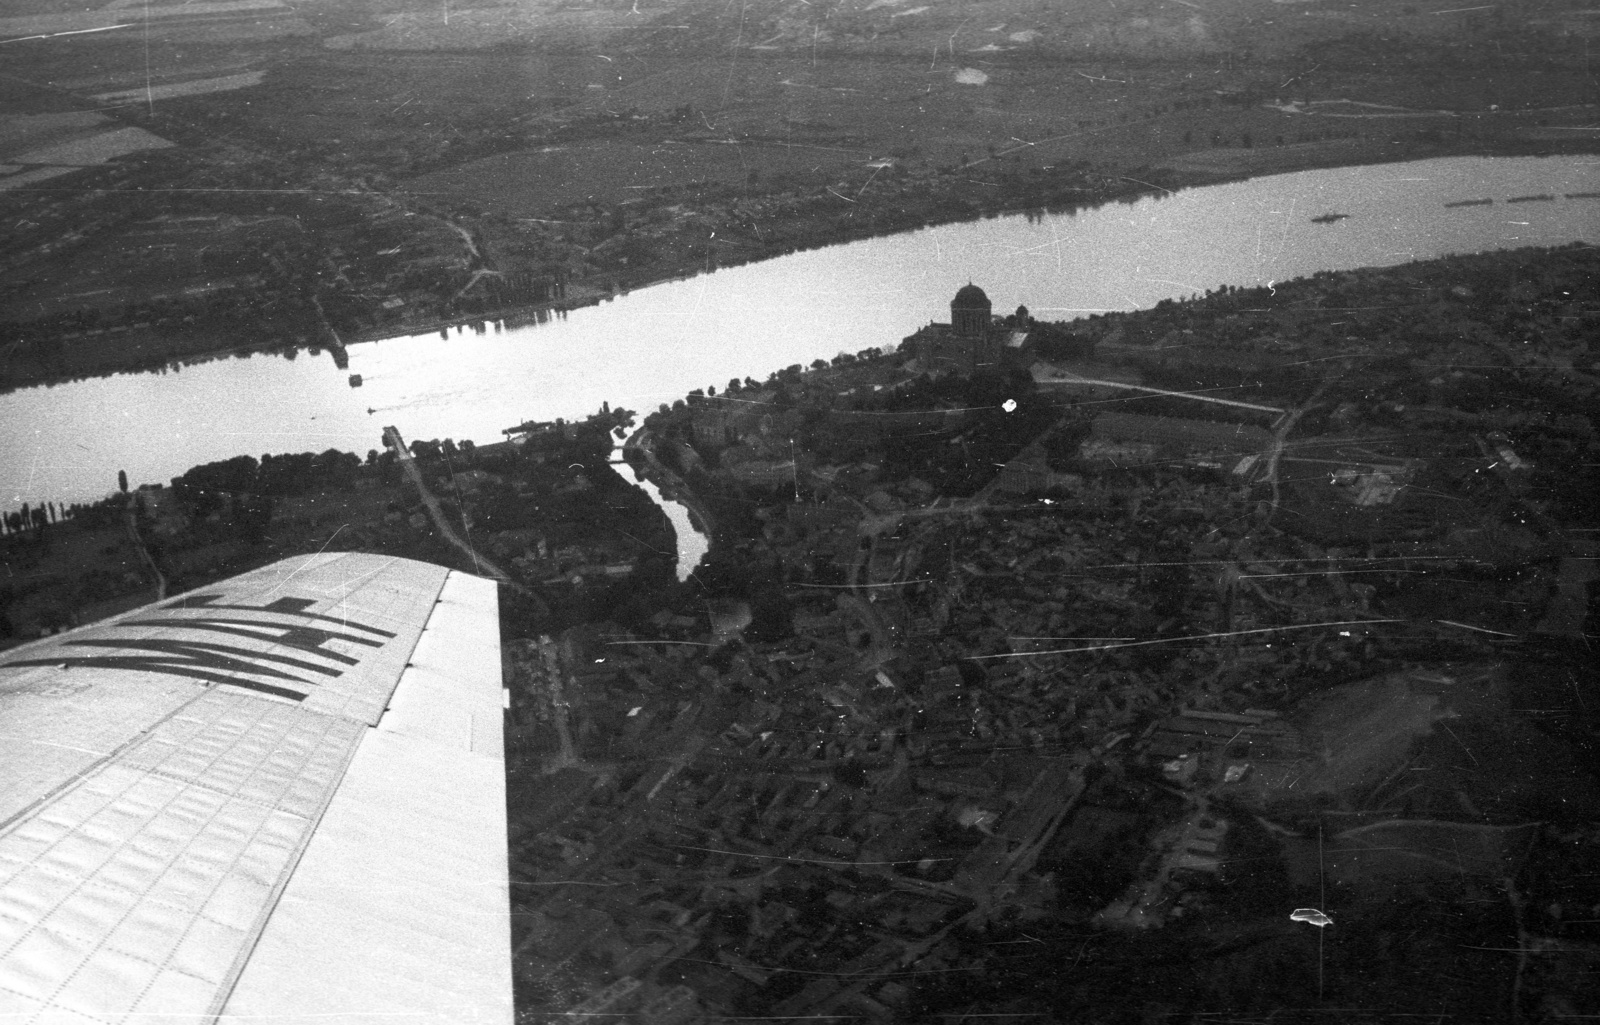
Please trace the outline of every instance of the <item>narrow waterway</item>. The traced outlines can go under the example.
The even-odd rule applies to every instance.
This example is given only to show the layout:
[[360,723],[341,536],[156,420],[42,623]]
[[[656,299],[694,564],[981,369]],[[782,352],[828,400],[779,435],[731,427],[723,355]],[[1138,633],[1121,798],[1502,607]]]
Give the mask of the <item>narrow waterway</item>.
[[677,558],[676,571],[679,580],[686,579],[709,550],[709,539],[694,528],[690,515],[686,507],[679,503],[665,498],[655,484],[633,472],[634,481],[666,514],[675,532],[677,540]]

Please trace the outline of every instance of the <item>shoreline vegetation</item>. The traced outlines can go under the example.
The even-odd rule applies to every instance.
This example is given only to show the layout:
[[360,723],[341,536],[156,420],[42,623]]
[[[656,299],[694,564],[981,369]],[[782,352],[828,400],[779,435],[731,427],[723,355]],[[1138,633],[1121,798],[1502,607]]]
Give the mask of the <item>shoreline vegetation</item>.
[[[1322,273],[1260,289],[1223,288],[1200,297],[1043,326],[1039,333],[1063,351],[1092,350],[1086,372],[1045,370],[1010,385],[1038,395],[1098,396],[1088,411],[1117,395],[1116,409],[1150,409],[1162,416],[1258,419],[1272,408],[1288,410],[1303,387],[1297,367],[1333,361],[1345,369],[1369,364],[1439,377],[1378,388],[1390,397],[1371,408],[1383,422],[1520,435],[1519,451],[1540,452],[1551,443],[1567,457],[1596,442],[1585,411],[1600,401],[1600,366],[1580,341],[1594,323],[1593,247],[1576,245],[1439,258],[1391,267]],[[474,572],[471,561],[431,538],[420,499],[408,497],[392,453],[375,449],[365,456],[335,452],[279,456],[258,466],[249,455],[192,469],[168,484],[149,484],[98,503],[40,503],[8,514],[4,542],[17,581],[6,597],[59,590],[43,619],[25,612],[20,623],[80,624],[118,609],[143,589],[140,565],[154,565],[144,550],[129,549],[118,586],[96,566],[45,568],[84,544],[63,544],[49,535],[123,527],[126,511],[135,508],[176,592],[288,555],[333,544],[441,561]],[[822,404],[807,420],[867,415],[828,412],[848,387],[894,395],[909,386],[908,409],[954,399],[925,391],[940,379],[914,358],[915,344],[859,353],[773,371],[764,385],[750,380],[697,391],[646,416],[619,451],[625,464],[690,511],[710,543],[709,565],[723,561],[749,524],[750,497],[729,498],[744,482],[801,486],[801,464],[703,442],[707,408],[777,403],[780,411]],[[521,522],[575,516],[594,481],[565,468],[589,461],[600,433],[633,425],[632,413],[606,409],[579,423],[523,424],[516,444],[413,440],[407,448],[456,521],[484,536],[485,522],[516,521],[506,545],[490,549],[505,566],[533,550]],[[611,550],[544,555],[512,571],[510,579],[546,612],[562,603],[542,588],[574,565],[619,565],[645,557],[670,567],[677,546],[654,540]],[[614,483],[641,521],[628,537],[657,537],[671,526],[638,487],[619,478]],[[1600,484],[1595,465],[1580,461],[1557,490],[1572,513],[1577,493]],[[1340,320],[1339,334],[1323,325],[1323,307],[1380,311]],[[1398,326],[1420,308],[1428,309],[1429,328]],[[1008,448],[979,463],[998,468],[1017,453]],[[1327,431],[1328,401],[1322,398],[1314,421]],[[1532,442],[1527,432],[1553,432],[1564,441]],[[1206,401],[1184,403],[1183,394],[1206,390]],[[866,430],[868,447],[891,440]],[[808,474],[820,457],[801,453]],[[962,404],[980,401],[955,385]],[[80,573],[94,579],[78,598]],[[1496,308],[1504,296],[1515,297],[1516,307]],[[857,453],[881,464],[884,452]]]
[[[1145,181],[1122,174],[1080,170],[1086,185],[1041,184],[1036,195],[1005,195],[986,205],[982,200],[991,194],[979,190],[962,197],[968,208],[944,217],[918,219],[916,212],[900,210],[869,211],[864,225],[833,225],[835,232],[823,237],[785,238],[784,227],[795,229],[792,234],[807,235],[798,225],[781,225],[768,231],[774,240],[753,239],[734,253],[710,254],[699,263],[680,262],[670,266],[654,265],[566,284],[564,289],[582,293],[576,298],[490,308],[469,318],[446,318],[367,329],[345,338],[345,344],[380,341],[404,335],[419,335],[491,321],[505,321],[508,327],[520,326],[613,299],[650,286],[691,279],[703,273],[757,263],[789,255],[918,230],[1008,216],[1034,214],[1064,214],[1210,186],[1230,184],[1268,175],[1448,157],[1500,157],[1553,156],[1600,152],[1600,145],[1575,144],[1556,148],[1548,142],[1514,141],[1492,148],[1372,143],[1333,147],[1308,143],[1300,153],[1264,152],[1260,170],[1227,172],[1164,168],[1129,170],[1160,181]],[[1068,198],[1065,193],[1088,193],[1092,198]]]

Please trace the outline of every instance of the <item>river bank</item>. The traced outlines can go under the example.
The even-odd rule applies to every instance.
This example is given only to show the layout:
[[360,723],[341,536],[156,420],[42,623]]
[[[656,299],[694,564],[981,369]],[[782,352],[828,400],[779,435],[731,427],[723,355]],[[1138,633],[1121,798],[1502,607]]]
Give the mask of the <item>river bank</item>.
[[[894,234],[753,263],[639,290],[519,329],[515,320],[347,346],[348,364],[273,355],[216,360],[162,375],[118,375],[0,396],[0,419],[22,428],[0,460],[0,491],[11,504],[96,500],[121,468],[133,483],[166,481],[191,465],[261,450],[365,452],[379,443],[381,427],[393,423],[407,438],[494,442],[513,424],[580,418],[607,401],[649,411],[699,389],[847,353],[881,348],[946,315],[951,294],[970,280],[984,286],[1000,311],[1022,304],[1050,321],[1155,307],[1219,288],[1260,286],[1318,274],[1489,250],[1600,242],[1600,204],[1591,198],[1592,158],[1453,158],[1276,175],[1058,215],[1011,215]],[[115,410],[115,431],[85,432]],[[1333,223],[1317,221],[1328,210],[1350,215]],[[1548,193],[1549,201],[1509,202]]]
[[[1316,432],[1351,430],[1358,419],[1423,432],[1477,430],[1561,460],[1541,464],[1537,506],[1573,523],[1588,517],[1581,495],[1600,482],[1589,463],[1571,464],[1574,452],[1596,448],[1590,411],[1600,399],[1600,366],[1584,343],[1595,313],[1584,305],[1595,260],[1593,246],[1457,256],[1396,266],[1320,274],[1252,290],[1226,287],[1204,298],[1074,322],[1073,336],[1100,360],[1168,390],[1162,396],[1121,396],[1117,409],[1151,408],[1158,416],[1241,415],[1201,404],[1173,407],[1171,397],[1193,391],[1212,404],[1220,391],[1234,398],[1267,398],[1295,411],[1275,424],[1272,447],[1261,452],[1262,487],[1270,486],[1269,519],[1283,500],[1277,474],[1285,436],[1313,408]],[[866,359],[847,357],[777,371],[761,385],[750,382],[719,395],[697,392],[648,416],[628,444],[640,473],[702,520],[712,559],[739,564],[762,536],[807,534],[802,522],[839,519],[843,507],[795,515],[787,495],[846,493],[864,516],[875,482],[918,461],[894,448],[920,451],[928,432],[919,420],[903,438],[874,423],[902,406],[892,396],[928,391],[947,404],[979,410],[975,387],[930,374],[912,345]],[[1095,388],[1049,389],[1023,372],[1032,355],[1006,365],[1017,391],[1069,410]],[[974,470],[991,485],[974,492],[974,509],[988,503],[992,488],[1015,490],[1016,478],[1072,478],[1033,467]],[[1345,392],[1362,382],[1381,402],[1337,404],[1323,394],[1336,379]],[[1550,549],[1510,546],[1487,559],[1498,566],[1550,555]],[[931,451],[918,477],[937,483],[949,457],[943,447]],[[968,466],[1000,467],[1018,455],[1012,450],[974,460],[963,440]],[[894,507],[925,498],[924,484],[906,483]],[[969,422],[947,415],[932,445]],[[1311,517],[1303,504],[1294,514],[1300,521],[1341,518],[1326,511]],[[1082,419],[1104,410],[1088,401],[1076,415]],[[770,502],[762,527],[748,512]],[[1376,538],[1391,529],[1416,529],[1368,525]],[[737,434],[738,442],[707,441]]]
[[[158,372],[197,362],[256,353],[313,354],[339,337],[344,345],[437,332],[490,321],[513,327],[542,322],[649,286],[804,251],[940,225],[1020,213],[1065,213],[1269,174],[1449,156],[1539,156],[1600,151],[1600,139],[1531,139],[1510,131],[1493,139],[1445,140],[1421,131],[1381,138],[1359,137],[1274,146],[1210,148],[1177,155],[1154,168],[1079,164],[1024,172],[1002,152],[958,167],[914,173],[890,167],[852,197],[825,186],[803,191],[706,190],[691,200],[665,194],[632,206],[631,221],[596,247],[654,254],[648,262],[624,262],[562,283],[561,297],[541,302],[498,303],[472,296],[454,298],[455,311],[444,314],[418,303],[364,311],[346,319],[337,335],[319,316],[306,324],[297,315],[284,322],[283,336],[271,337],[274,313],[241,325],[237,311],[214,323],[203,318],[171,326],[102,320],[95,329],[66,338],[43,335],[13,341],[0,368],[0,392],[128,372]],[[510,244],[490,217],[478,226],[490,254]],[[255,296],[268,311],[292,306],[292,297]],[[675,210],[665,224],[650,218],[648,209]],[[245,328],[268,337],[240,343]]]

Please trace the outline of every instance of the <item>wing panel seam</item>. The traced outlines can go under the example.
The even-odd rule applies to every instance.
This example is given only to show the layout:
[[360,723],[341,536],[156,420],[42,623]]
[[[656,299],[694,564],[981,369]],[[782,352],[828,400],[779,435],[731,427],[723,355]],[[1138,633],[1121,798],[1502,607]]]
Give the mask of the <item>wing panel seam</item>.
[[130,750],[210,692],[208,687],[172,709],[166,714],[143,730],[41,796],[0,823],[0,838],[5,837],[19,824],[47,805],[62,797],[100,771],[106,766]]
[[215,992],[203,1018],[207,1022],[215,1022],[221,1014],[287,886],[337,792],[341,787],[350,765],[365,736],[366,729],[362,729],[348,743],[338,772],[332,776],[314,816],[307,817],[307,827],[301,830],[296,846],[286,861],[234,960]]
[[[62,992],[68,988],[89,962],[90,958],[86,957],[62,981],[52,992],[49,998],[44,1002],[44,1006],[41,1011],[54,1005]],[[57,910],[70,899],[84,889],[85,880],[80,882],[53,905],[50,911],[40,917],[41,921],[49,917],[49,914]],[[164,811],[181,798],[187,788],[180,786],[163,805],[161,810]],[[138,906],[137,902],[128,907],[118,918],[111,931],[115,931]],[[159,884],[165,873],[163,873],[154,877],[147,888],[139,893],[140,898],[148,898],[150,890]],[[132,1006],[137,1006],[138,1002],[143,999],[149,989],[154,984],[156,976],[152,977],[140,991]],[[217,808],[213,810],[206,820],[207,825],[214,821],[222,812],[225,802],[219,802]],[[91,947],[91,951],[104,948],[104,940],[101,944]],[[120,954],[127,953],[118,948],[108,948]],[[31,932],[38,929],[40,925],[36,924],[29,930]],[[165,970],[169,967],[164,961],[160,967]],[[146,772],[138,772],[139,776],[150,775]],[[214,886],[207,897],[216,891]],[[188,930],[186,928],[183,935],[187,935]],[[181,936],[179,942],[183,941]],[[217,883],[220,884],[220,877]],[[170,953],[167,960],[170,960]]]

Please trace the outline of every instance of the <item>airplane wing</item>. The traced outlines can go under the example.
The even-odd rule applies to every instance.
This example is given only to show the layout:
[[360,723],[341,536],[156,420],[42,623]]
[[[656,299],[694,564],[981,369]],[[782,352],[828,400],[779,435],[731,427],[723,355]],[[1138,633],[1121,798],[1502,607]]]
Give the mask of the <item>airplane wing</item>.
[[419,562],[357,553],[288,559],[215,585],[0,654],[0,1017],[12,1023],[227,1023],[511,1022],[512,1010],[501,675],[495,582]]

